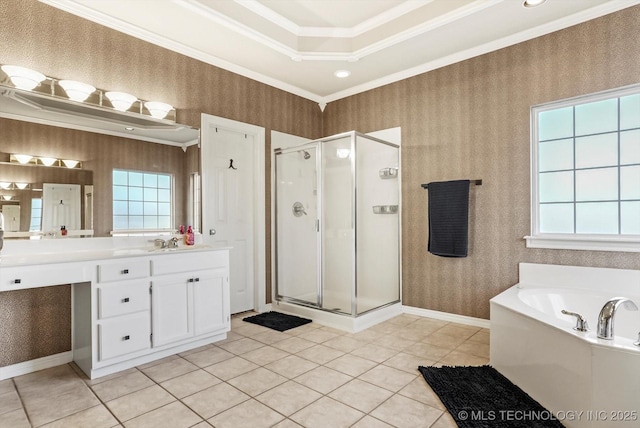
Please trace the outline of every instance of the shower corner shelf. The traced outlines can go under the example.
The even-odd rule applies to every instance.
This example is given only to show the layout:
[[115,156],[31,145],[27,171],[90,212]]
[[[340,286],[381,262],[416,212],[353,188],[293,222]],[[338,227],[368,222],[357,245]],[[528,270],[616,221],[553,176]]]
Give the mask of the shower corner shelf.
[[394,214],[398,213],[398,205],[378,205],[372,207],[373,209],[373,213],[376,214]]
[[398,168],[388,167],[390,168],[383,168],[379,170],[379,175],[381,179],[388,179],[397,178],[398,174]]

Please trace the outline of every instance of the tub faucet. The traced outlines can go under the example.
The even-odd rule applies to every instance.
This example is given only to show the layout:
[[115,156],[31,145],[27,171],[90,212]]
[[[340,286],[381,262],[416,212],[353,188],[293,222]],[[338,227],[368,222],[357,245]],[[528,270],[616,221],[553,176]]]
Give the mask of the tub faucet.
[[574,312],[567,311],[563,309],[561,313],[565,315],[575,316],[576,318],[576,325],[573,329],[577,331],[584,332],[585,332],[589,331],[589,327],[587,322],[582,315],[579,314]]
[[621,306],[630,311],[636,311],[639,309],[632,300],[622,297],[617,297],[608,301],[601,310],[598,317],[597,336],[599,338],[610,340],[614,338],[614,318],[617,308]]

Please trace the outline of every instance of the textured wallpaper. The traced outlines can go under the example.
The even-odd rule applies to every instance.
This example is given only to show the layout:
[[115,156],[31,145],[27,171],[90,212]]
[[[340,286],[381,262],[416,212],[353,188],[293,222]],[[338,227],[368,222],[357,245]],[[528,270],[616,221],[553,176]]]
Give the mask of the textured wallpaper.
[[[322,137],[322,112],[314,102],[123,34],[33,0],[1,0],[0,5],[0,64],[14,64],[32,68],[53,77],[84,81],[102,89],[129,92],[143,99],[159,100],[172,104],[177,110],[177,122],[199,128],[201,112],[264,127],[266,131],[266,154],[270,149],[270,131],[274,130],[313,139]],[[95,210],[105,214],[101,218],[109,219],[111,210],[109,182],[104,179],[116,165],[134,169],[143,158],[159,169],[171,164],[188,175],[199,161],[190,149],[185,156],[181,149],[131,141],[91,133],[41,127],[3,121],[0,125],[0,152],[30,151],[39,155],[41,149],[55,150],[59,157],[82,158],[85,167],[94,171],[95,193],[104,196],[100,203],[96,198]],[[267,155],[266,184],[266,248],[270,249],[270,156]],[[6,355],[12,363],[42,356],[42,351],[34,340],[31,354]],[[14,337],[31,328],[31,324],[12,323],[17,329]],[[270,296],[270,255],[267,249],[267,296]],[[48,319],[55,328],[70,330],[68,323]],[[95,227],[101,233],[110,229],[110,224],[102,222]],[[34,312],[26,318],[36,320],[38,314]]]
[[[130,92],[143,99],[160,99],[177,107],[177,121],[199,128],[201,112],[266,127],[268,154],[271,129],[312,139],[351,130],[366,132],[402,126],[403,214],[403,304],[482,318],[489,318],[489,299],[518,281],[518,262],[552,263],[640,269],[640,253],[628,253],[527,249],[522,238],[530,233],[529,172],[529,109],[532,105],[640,82],[640,5],[526,42],[328,104],[323,114],[314,102],[153,45],[32,0],[4,0],[0,2],[0,63],[28,66],[48,75],[89,82],[100,88]],[[471,188],[469,257],[461,259],[440,258],[427,253],[427,196],[420,183],[461,178],[483,179],[483,186]],[[85,150],[95,157],[94,179],[110,170],[105,162],[101,168],[99,160],[107,158],[128,166],[141,157],[158,157],[164,162],[179,162],[186,173],[191,172],[198,156],[156,151],[155,144],[127,144],[88,133],[70,138],[66,131],[52,131],[46,142],[29,139],[29,132],[40,136],[43,131],[27,131],[23,140],[0,140],[0,152],[7,152],[8,141],[34,149],[58,140],[60,149],[73,153]],[[33,349],[26,353],[16,350],[5,357],[11,364],[69,348],[67,336],[57,338],[55,346],[45,348],[45,341],[32,340]],[[12,337],[22,337],[38,325],[39,311],[30,309],[12,321]],[[267,297],[270,293],[270,158],[266,156]],[[51,330],[69,329],[69,324],[63,316],[43,318]],[[63,312],[69,310],[68,299],[54,287],[50,291],[59,294]]]
[[[527,249],[523,237],[530,234],[530,107],[537,104],[637,83],[640,79],[640,5],[557,32],[328,104],[324,116],[324,134],[329,135],[353,129],[366,132],[400,126],[402,130],[403,240],[403,304],[411,306],[489,319],[489,299],[518,282],[518,262],[528,262],[640,269],[640,253],[627,253],[561,250]],[[427,192],[420,187],[421,182],[467,179],[483,179],[483,186],[471,186],[469,257],[457,259],[437,257],[427,252]]]

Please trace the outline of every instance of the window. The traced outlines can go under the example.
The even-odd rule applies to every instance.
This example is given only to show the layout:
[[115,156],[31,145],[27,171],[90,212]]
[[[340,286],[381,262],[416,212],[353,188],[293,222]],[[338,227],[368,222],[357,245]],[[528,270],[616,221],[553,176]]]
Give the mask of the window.
[[543,105],[532,107],[532,236],[526,237],[528,247],[584,249],[620,251],[640,251],[640,86],[635,86]]
[[113,231],[134,231],[138,230],[155,231],[170,230],[172,225],[172,176],[168,174],[163,174],[113,169]]
[[30,223],[29,230],[30,231],[36,232],[41,230],[42,216],[42,198],[31,198],[31,219]]
[[188,207],[188,218],[192,219],[193,231],[195,232],[199,232],[201,205],[200,194],[201,196],[201,178],[199,173],[196,172],[190,175],[190,193]]

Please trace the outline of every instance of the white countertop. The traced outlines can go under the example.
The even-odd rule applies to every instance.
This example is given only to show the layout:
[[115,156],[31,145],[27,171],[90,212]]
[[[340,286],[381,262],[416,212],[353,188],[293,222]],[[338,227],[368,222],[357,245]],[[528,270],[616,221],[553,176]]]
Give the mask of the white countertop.
[[173,254],[227,249],[231,247],[215,247],[200,243],[189,247],[179,242],[178,248],[169,248],[161,249],[154,246],[152,237],[132,237],[130,238],[86,238],[39,240],[5,241],[3,249],[0,253],[0,268],[8,267],[63,263],[120,258],[151,256],[159,256]]

